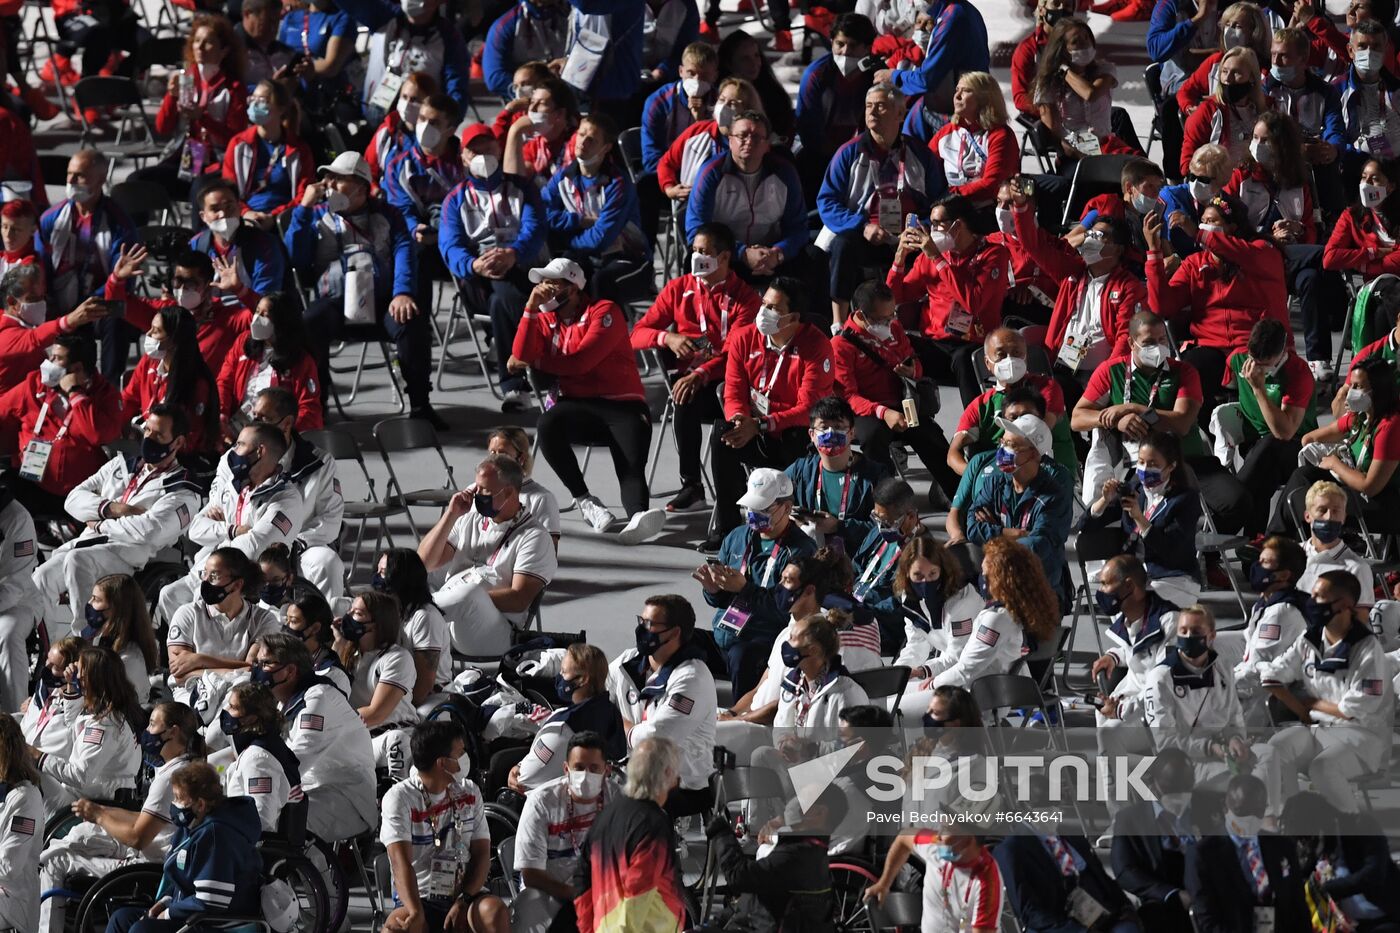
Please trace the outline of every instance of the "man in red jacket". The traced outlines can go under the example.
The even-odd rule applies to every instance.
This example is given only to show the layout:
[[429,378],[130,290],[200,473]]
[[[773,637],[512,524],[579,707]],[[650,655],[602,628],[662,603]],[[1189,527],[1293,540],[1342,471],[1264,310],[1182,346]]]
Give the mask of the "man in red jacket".
[[65,515],[64,501],[68,492],[99,469],[108,460],[101,446],[117,439],[124,423],[118,391],[97,370],[97,347],[90,337],[59,336],[38,370],[0,397],[0,435],[18,440],[11,450],[17,468],[8,478],[15,497],[33,516],[58,517]]
[[[891,448],[897,444],[912,447],[948,498],[955,494],[960,477],[946,463],[949,442],[935,421],[936,411],[919,411],[917,398],[907,391],[922,377],[922,366],[897,318],[895,301],[887,285],[872,279],[859,285],[852,295],[852,312],[844,327],[831,341],[835,379],[839,394],[846,399],[856,414],[855,435],[863,454],[879,464],[892,465]],[[917,423],[910,424],[909,413],[913,413]],[[930,488],[930,500],[938,500]],[[906,398],[915,403],[906,408]]]
[[758,293],[731,270],[735,246],[733,233],[724,224],[710,223],[699,226],[692,243],[691,272],[669,282],[648,311],[633,327],[630,346],[637,351],[657,349],[675,375],[672,385],[674,429],[680,461],[681,492],[665,507],[668,512],[682,512],[705,508],[705,496],[700,463],[702,424],[724,418],[715,386],[724,381],[728,335],[754,320],[760,301]]
[[833,392],[833,370],[830,341],[820,328],[804,321],[808,308],[807,291],[801,281],[780,275],[769,283],[753,325],[737,329],[729,338],[723,402],[726,425],[717,425],[712,435],[711,460],[716,499],[710,534],[700,549],[717,551],[725,533],[741,524],[737,502],[744,490],[744,465],[783,469],[805,453],[808,443],[809,410],[812,404]]
[[610,300],[592,300],[585,290],[586,278],[580,266],[571,259],[558,258],[528,274],[535,287],[528,297],[506,369],[511,373],[533,372],[537,386],[544,376],[553,377],[538,424],[538,445],[543,456],[569,490],[585,519],[597,534],[606,531],[617,519],[590,491],[572,446],[606,446],[611,452],[629,521],[618,537],[623,544],[637,544],[657,534],[665,523],[665,511],[650,508],[646,469],[652,430],[650,413],[628,335],[625,313]]
[[36,264],[26,264],[11,269],[0,278],[0,296],[4,312],[0,319],[0,394],[17,385],[37,369],[46,355],[46,350],[59,336],[72,333],[89,322],[101,319],[107,313],[98,298],[90,297],[65,316],[46,322],[47,306],[42,268]]

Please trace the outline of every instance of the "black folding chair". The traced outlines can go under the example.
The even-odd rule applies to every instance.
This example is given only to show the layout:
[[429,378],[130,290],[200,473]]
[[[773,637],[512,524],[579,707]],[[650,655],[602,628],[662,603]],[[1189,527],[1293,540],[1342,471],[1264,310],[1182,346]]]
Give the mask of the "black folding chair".
[[1094,197],[1103,194],[1119,193],[1121,189],[1121,176],[1124,165],[1136,156],[1125,154],[1102,154],[1095,156],[1085,156],[1077,161],[1062,219],[1062,225],[1069,225],[1072,219],[1078,219],[1084,204]]

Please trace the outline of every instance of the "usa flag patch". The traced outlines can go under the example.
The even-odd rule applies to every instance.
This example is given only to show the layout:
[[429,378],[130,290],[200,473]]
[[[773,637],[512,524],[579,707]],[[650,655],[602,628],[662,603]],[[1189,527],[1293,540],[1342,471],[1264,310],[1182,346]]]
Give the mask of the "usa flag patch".
[[34,555],[34,540],[31,539],[23,541],[17,541],[13,547],[13,553],[15,557],[25,557]]
[[551,761],[554,754],[553,749],[543,742],[539,742],[535,744],[534,753],[543,763],[547,764]]
[[1269,622],[1271,623],[1262,623],[1259,627],[1258,634],[1261,639],[1276,640],[1280,637],[1281,631],[1281,627],[1279,623]]
[[12,819],[10,826],[10,831],[15,833],[33,836],[36,829],[36,824],[35,819],[16,815]]
[[279,511],[274,516],[271,523],[284,535],[290,534],[292,523],[290,519],[283,513]]
[[324,731],[324,717],[319,714],[311,714],[307,713],[301,715],[299,719],[299,727],[315,731]]
[[1379,679],[1364,679],[1361,685],[1363,694],[1369,696],[1381,696],[1383,692],[1383,682]]
[[978,626],[976,637],[978,641],[990,646],[994,646],[998,643],[1000,636],[1000,632],[986,625]]
[[190,523],[192,518],[189,510],[186,505],[182,504],[177,507],[177,517],[182,528],[187,527]]
[[251,794],[267,794],[271,793],[272,787],[272,781],[270,777],[266,776],[258,776],[250,779],[248,783],[248,792]]
[[340,480],[336,477],[333,481],[333,490],[335,495],[342,495],[342,488]]
[[101,745],[104,739],[105,733],[105,729],[95,726],[90,726],[85,728],[82,734],[82,742],[86,744],[97,745]]
[[684,715],[689,715],[693,709],[694,701],[690,698],[683,695],[677,695],[670,698],[669,702],[669,706]]
[[965,637],[971,634],[973,620],[970,618],[963,620],[954,620],[951,628],[953,637]]

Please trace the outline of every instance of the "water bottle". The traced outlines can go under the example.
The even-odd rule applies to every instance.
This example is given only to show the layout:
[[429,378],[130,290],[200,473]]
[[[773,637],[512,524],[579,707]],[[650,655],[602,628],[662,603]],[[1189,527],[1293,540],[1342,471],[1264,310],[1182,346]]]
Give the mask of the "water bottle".
[[191,108],[195,106],[197,100],[196,95],[196,85],[195,76],[192,70],[186,69],[180,73],[178,103],[181,108]]

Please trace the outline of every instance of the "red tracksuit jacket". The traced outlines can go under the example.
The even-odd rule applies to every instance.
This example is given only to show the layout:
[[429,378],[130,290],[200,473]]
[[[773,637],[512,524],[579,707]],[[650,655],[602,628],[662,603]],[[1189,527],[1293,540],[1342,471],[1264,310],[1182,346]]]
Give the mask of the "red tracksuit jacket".
[[[936,339],[960,340],[980,344],[988,333],[1001,325],[1003,303],[1008,289],[1009,251],[1004,247],[983,238],[966,254],[946,254],[935,260],[921,253],[907,273],[895,265],[888,273],[887,282],[898,302],[903,303],[917,299],[921,290],[928,294],[928,302],[922,313],[921,326],[924,336]],[[971,313],[973,321],[966,335],[946,330],[950,310],[954,303]]]
[[[1153,310],[1164,318],[1176,318],[1189,309],[1191,338],[1199,345],[1230,351],[1247,346],[1249,332],[1257,321],[1270,316],[1289,327],[1287,293],[1282,255],[1272,243],[1262,240],[1246,240],[1215,231],[1199,233],[1196,241],[1205,249],[1185,258],[1168,282],[1159,253],[1150,252],[1146,266],[1149,299]],[[1226,262],[1235,268],[1227,271]]]
[[904,395],[902,380],[892,370],[913,355],[916,378],[922,375],[922,367],[902,326],[896,321],[891,322],[891,338],[886,341],[880,341],[863,329],[858,328],[848,319],[847,325],[865,345],[874,350],[887,364],[881,367],[843,334],[836,335],[831,342],[837,392],[846,398],[857,416],[882,418],[886,409],[899,409]]
[[1324,250],[1323,267],[1329,270],[1359,272],[1369,279],[1385,273],[1400,274],[1400,249],[1383,252],[1384,243],[1379,235],[1380,223],[1373,211],[1352,207],[1342,213],[1332,231]]
[[[247,333],[253,314],[245,308],[234,311],[223,305],[215,303],[207,320],[199,322],[197,332],[201,352],[213,373],[221,371],[224,360],[232,353],[236,344]],[[148,330],[156,313],[177,304],[174,300],[161,298],[149,300],[128,294],[124,281],[109,276],[103,296],[108,299],[124,299],[126,303],[126,321],[143,332]]]
[[[160,371],[159,363],[142,354],[122,393],[122,404],[124,416],[128,420],[146,416],[152,406],[162,400],[166,391],[164,375]],[[185,413],[190,428],[186,436],[186,449],[193,451],[202,451],[217,446],[219,439],[206,437],[204,414],[207,406],[216,402],[211,397],[211,387],[202,383],[196,392],[194,404],[186,407]]]
[[[285,373],[274,371],[269,386],[287,389],[296,397],[298,404],[296,430],[302,432],[322,429],[324,425],[322,402],[319,392],[316,363],[311,355],[304,353],[299,361]],[[241,408],[246,396],[246,386],[259,365],[261,357],[250,358],[246,354],[243,340],[226,358],[217,378],[221,414],[225,419]]]
[[[120,395],[101,375],[94,375],[87,389],[75,390],[65,398],[57,388],[47,388],[42,384],[39,372],[35,371],[0,397],[0,428],[8,438],[15,438],[16,463],[31,440],[55,442],[40,487],[54,495],[65,495],[99,469],[108,458],[101,445],[117,440],[124,424]],[[40,412],[47,401],[49,406],[39,430],[35,431]],[[55,441],[61,430],[64,436]]]
[[9,315],[0,314],[0,393],[5,392],[22,382],[29,375],[36,372],[42,360],[46,358],[46,350],[61,334],[66,333],[64,318],[48,321],[34,328],[28,328],[20,321]]
[[768,397],[768,415],[771,433],[808,425],[810,407],[818,400],[831,394],[834,382],[830,342],[825,334],[814,325],[804,324],[781,352],[771,348],[766,337],[752,325],[747,325],[731,333],[725,380],[723,407],[726,419],[731,420],[740,415],[758,416],[754,409],[753,391],[764,392]]
[[653,304],[634,327],[631,336],[631,347],[638,351],[664,346],[664,339],[673,325],[676,333],[691,337],[706,336],[710,341],[714,353],[696,366],[688,361],[679,366],[681,371],[701,373],[705,384],[714,384],[724,379],[727,339],[741,326],[752,323],[760,304],[760,296],[755,290],[731,271],[728,278],[712,289],[688,273],[667,283]]
[[575,321],[561,322],[556,311],[543,312],[526,310],[515,336],[512,352],[515,357],[542,371],[557,376],[560,393],[567,398],[600,398],[619,401],[639,401],[644,399],[644,392],[629,339],[626,317],[618,305],[603,299],[587,306]]

